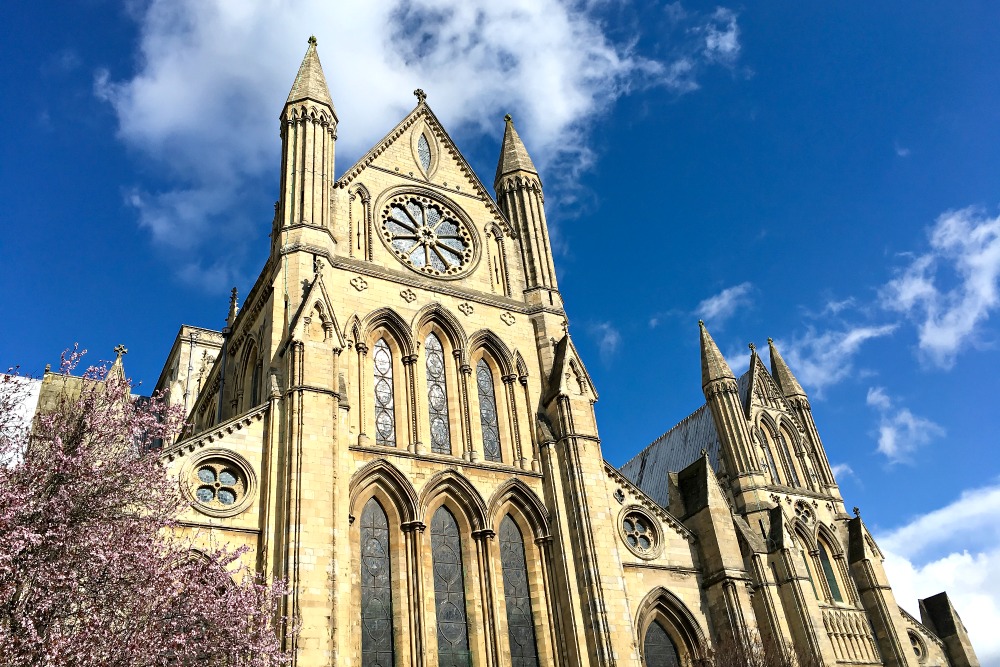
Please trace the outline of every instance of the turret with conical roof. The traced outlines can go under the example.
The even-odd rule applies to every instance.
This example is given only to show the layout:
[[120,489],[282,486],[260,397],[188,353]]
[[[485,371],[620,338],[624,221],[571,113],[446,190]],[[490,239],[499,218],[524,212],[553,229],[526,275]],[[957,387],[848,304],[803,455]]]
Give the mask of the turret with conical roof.
[[738,506],[745,506],[747,502],[754,500],[753,489],[764,481],[757,458],[754,454],[749,427],[743,408],[734,374],[703,322],[699,321],[701,352],[702,386],[707,403],[712,414],[721,447],[722,456]]
[[807,394],[779,352],[772,339],[768,338],[772,375],[805,431],[810,449],[810,454],[824,490],[839,497],[839,490],[813,418]]
[[523,261],[525,269],[526,300],[541,305],[562,307],[561,299],[559,295],[544,207],[544,199],[541,181],[538,172],[514,126],[512,118],[508,113],[505,117],[505,130],[494,183],[499,207],[515,227],[519,236]]
[[282,159],[281,192],[275,224],[276,231],[302,224],[331,229],[331,193],[334,180],[334,152],[336,136],[337,118],[317,50],[317,40],[310,36],[307,49],[281,114]]

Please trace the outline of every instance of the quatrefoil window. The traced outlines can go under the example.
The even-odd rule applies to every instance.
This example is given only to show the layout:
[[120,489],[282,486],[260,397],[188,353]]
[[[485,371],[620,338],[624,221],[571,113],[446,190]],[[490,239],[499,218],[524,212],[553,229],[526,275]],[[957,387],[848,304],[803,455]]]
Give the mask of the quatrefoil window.
[[389,201],[383,210],[381,231],[384,241],[400,261],[416,271],[434,276],[448,277],[458,275],[470,266],[473,260],[475,248],[472,233],[460,217],[439,201],[422,195],[398,195]]
[[228,466],[225,462],[210,460],[197,468],[196,477],[197,488],[194,495],[200,504],[216,507],[229,507],[234,505],[245,495],[245,486],[239,472]]
[[660,549],[660,538],[654,520],[644,512],[633,507],[622,516],[620,527],[621,536],[629,550],[638,556],[648,559],[656,556]]

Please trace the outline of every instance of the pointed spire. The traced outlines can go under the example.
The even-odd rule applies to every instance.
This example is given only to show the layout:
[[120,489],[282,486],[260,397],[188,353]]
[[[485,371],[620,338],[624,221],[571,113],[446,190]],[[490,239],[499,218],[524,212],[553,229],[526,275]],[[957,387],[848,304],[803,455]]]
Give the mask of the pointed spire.
[[772,339],[768,338],[769,349],[771,364],[771,373],[782,392],[787,397],[798,396],[807,397],[807,395],[776,348]]
[[231,328],[236,319],[239,310],[238,305],[238,292],[236,287],[233,287],[231,293],[229,305],[229,310],[227,318],[227,326]]
[[328,105],[332,110],[333,104],[322,68],[316,47],[317,41],[315,37],[311,36],[308,41],[309,46],[303,59],[285,105],[306,99],[310,99]]
[[735,380],[733,373],[718,347],[707,330],[703,321],[699,320],[701,351],[702,379],[703,387],[716,380],[724,379]]
[[504,175],[520,171],[529,172],[537,177],[538,173],[528,153],[513,124],[512,117],[508,113],[504,118],[506,124],[502,147],[495,178],[495,186]]

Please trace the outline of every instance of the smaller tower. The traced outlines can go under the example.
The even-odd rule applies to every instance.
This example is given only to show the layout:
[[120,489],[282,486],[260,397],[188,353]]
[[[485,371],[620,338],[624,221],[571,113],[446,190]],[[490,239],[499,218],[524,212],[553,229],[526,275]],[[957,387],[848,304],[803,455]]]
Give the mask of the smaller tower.
[[499,207],[516,228],[520,242],[525,274],[526,291],[525,298],[528,302],[548,306],[563,307],[559,293],[544,209],[544,198],[541,181],[535,167],[508,114],[505,118],[506,125],[494,185]]
[[744,511],[749,503],[758,504],[756,488],[763,485],[764,480],[757,457],[754,455],[750,432],[734,374],[702,321],[699,321],[701,348],[701,359],[703,391],[712,414],[721,446],[721,458],[724,463],[739,511]]
[[808,396],[778,351],[772,339],[768,338],[769,351],[771,363],[771,374],[803,427],[811,450],[811,455],[824,490],[832,495],[840,496],[826,453],[814,421]]

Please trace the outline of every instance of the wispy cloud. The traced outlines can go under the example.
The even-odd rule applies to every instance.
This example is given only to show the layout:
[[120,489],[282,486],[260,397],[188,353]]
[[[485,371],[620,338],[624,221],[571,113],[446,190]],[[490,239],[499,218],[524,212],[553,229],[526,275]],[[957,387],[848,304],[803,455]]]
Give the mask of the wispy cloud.
[[[200,265],[213,265],[214,246],[241,242],[249,229],[265,235],[270,217],[270,202],[258,193],[267,188],[278,158],[277,116],[305,48],[305,37],[315,32],[340,121],[337,151],[340,170],[361,154],[413,107],[409,92],[420,86],[428,92],[431,105],[456,137],[499,136],[504,111],[512,112],[537,164],[551,174],[550,183],[573,179],[594,160],[581,128],[631,90],[659,85],[680,94],[696,89],[700,75],[710,66],[731,66],[740,53],[737,15],[722,8],[710,14],[681,11],[679,33],[694,35],[654,58],[640,55],[635,48],[639,35],[610,36],[592,3],[573,0],[515,0],[503,3],[469,3],[458,0],[381,0],[349,4],[304,0],[289,11],[265,0],[231,3],[220,0],[150,0],[135,11],[140,30],[138,71],[124,80],[109,72],[97,72],[94,91],[111,104],[117,114],[119,139],[143,158],[152,182],[139,183],[126,197],[159,248]],[[567,202],[574,197],[568,185],[561,191]],[[257,212],[246,202],[251,192]]]
[[990,217],[981,209],[973,207],[944,213],[939,217],[929,233],[930,250],[914,257],[880,292],[881,304],[888,310],[904,314],[917,325],[919,340],[919,348],[924,358],[941,368],[951,368],[958,354],[969,346],[976,344],[980,326],[1000,305],[1000,216]]
[[898,142],[894,144],[894,150],[897,156],[902,158],[909,157],[912,151],[908,148],[901,146]]
[[897,328],[896,324],[849,326],[844,328],[820,331],[810,326],[804,333],[788,341],[775,341],[778,348],[795,373],[800,383],[818,397],[822,397],[825,389],[842,381],[854,373],[854,360],[866,342],[892,334]]
[[876,537],[886,558],[885,567],[899,604],[918,617],[917,599],[927,597],[946,590],[961,615],[981,663],[985,665],[1000,665],[1000,634],[995,631],[1000,625],[1000,523],[995,519],[1000,513],[1000,483],[965,491],[960,498],[946,506],[917,517],[908,523]]
[[831,464],[831,470],[835,478],[841,481],[849,477],[857,477],[852,467],[846,463],[838,463],[836,464]]
[[602,361],[606,363],[610,362],[616,353],[621,342],[621,335],[619,330],[610,322],[600,322],[590,326],[589,331],[591,335],[596,341]]
[[879,413],[879,423],[877,431],[877,451],[886,456],[890,463],[897,463],[909,461],[913,453],[919,448],[944,435],[945,431],[942,427],[929,419],[914,414],[907,408],[897,406],[895,402],[882,387],[872,387],[867,391],[866,403]]
[[700,302],[695,309],[695,315],[700,319],[704,320],[711,326],[720,327],[725,321],[731,317],[741,308],[748,306],[752,303],[751,294],[754,286],[749,282],[744,282],[737,285],[724,289],[720,292]]

